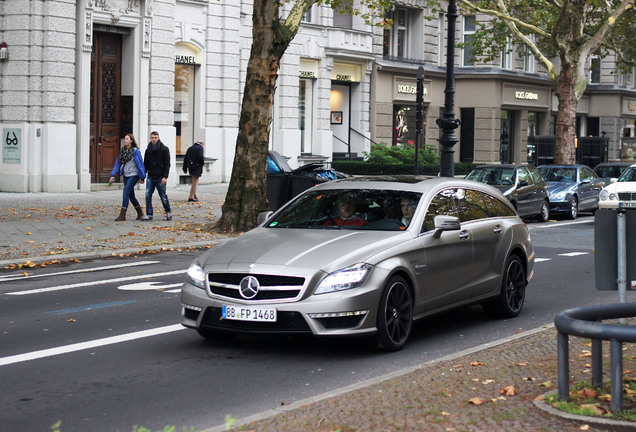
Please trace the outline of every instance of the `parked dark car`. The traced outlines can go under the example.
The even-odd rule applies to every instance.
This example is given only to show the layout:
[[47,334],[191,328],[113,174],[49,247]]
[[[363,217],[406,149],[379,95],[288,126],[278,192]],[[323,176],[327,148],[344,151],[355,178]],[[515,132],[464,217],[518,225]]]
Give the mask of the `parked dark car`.
[[532,165],[499,164],[481,166],[473,170],[466,176],[466,180],[473,180],[488,184],[498,188],[513,205],[521,217],[536,217],[539,221],[546,222],[549,218],[549,212],[550,208],[547,185],[538,169]]
[[604,185],[602,181],[594,172],[591,168],[585,165],[562,165],[553,164],[549,165],[542,165],[538,167],[544,178],[547,182],[549,195],[551,213],[559,213],[570,219],[575,219],[580,211],[590,211],[594,212],[598,208],[599,198],[599,194]]
[[604,183],[604,185],[609,185],[612,178],[619,178],[625,169],[631,166],[634,162],[607,162],[599,164],[593,170],[597,175]]

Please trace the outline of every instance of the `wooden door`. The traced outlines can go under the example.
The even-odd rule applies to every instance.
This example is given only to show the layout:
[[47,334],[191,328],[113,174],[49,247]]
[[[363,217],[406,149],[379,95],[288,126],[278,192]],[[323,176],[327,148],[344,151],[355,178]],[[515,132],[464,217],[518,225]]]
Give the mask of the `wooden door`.
[[107,183],[120,147],[121,53],[121,35],[105,33],[94,33],[91,67],[90,135],[90,161],[91,181],[97,183]]

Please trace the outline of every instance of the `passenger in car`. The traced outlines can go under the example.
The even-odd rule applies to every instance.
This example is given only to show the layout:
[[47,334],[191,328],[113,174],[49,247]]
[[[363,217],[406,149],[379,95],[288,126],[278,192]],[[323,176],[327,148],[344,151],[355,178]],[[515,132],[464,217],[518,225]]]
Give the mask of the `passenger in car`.
[[333,225],[333,222],[339,226],[361,226],[369,222],[356,212],[356,203],[354,198],[348,195],[341,195],[338,201],[339,216],[325,222],[325,225]]
[[404,196],[401,200],[400,204],[402,215],[401,221],[404,226],[408,227],[414,214],[415,209],[417,205],[417,202],[414,197],[408,196]]

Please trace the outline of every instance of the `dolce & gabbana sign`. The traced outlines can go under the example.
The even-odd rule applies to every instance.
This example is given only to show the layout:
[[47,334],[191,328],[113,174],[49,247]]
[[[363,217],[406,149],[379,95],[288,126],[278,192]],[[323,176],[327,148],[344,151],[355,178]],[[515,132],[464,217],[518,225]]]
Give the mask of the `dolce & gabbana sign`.
[[[397,93],[400,94],[411,94],[416,95],[417,93],[417,87],[412,85],[402,84],[397,84]],[[428,89],[424,85],[423,90],[423,95],[428,95]]]
[[515,92],[515,99],[528,100],[533,100],[538,101],[539,97],[538,93],[534,92],[518,90],[516,91]]

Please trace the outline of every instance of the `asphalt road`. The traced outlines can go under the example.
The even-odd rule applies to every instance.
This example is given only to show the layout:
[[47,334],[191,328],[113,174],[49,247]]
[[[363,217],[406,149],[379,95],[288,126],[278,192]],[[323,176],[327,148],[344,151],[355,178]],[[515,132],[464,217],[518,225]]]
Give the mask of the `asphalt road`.
[[[179,288],[194,252],[175,252],[71,264],[32,271],[27,279],[19,272],[0,272],[0,407],[0,431],[49,431],[51,425],[61,419],[63,432],[132,431],[134,424],[161,431],[167,424],[199,430],[223,424],[226,415],[241,418],[451,354],[553,322],[554,316],[566,308],[618,301],[618,293],[597,291],[594,284],[593,217],[585,216],[574,222],[529,223],[537,257],[534,279],[529,286],[523,313],[512,320],[490,320],[477,306],[418,322],[404,351],[388,354],[371,351],[360,342],[344,339],[241,337],[231,341],[211,343],[179,325]],[[636,297],[630,292],[627,300],[634,301]]]

